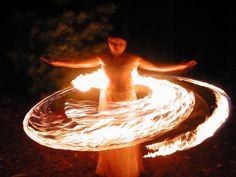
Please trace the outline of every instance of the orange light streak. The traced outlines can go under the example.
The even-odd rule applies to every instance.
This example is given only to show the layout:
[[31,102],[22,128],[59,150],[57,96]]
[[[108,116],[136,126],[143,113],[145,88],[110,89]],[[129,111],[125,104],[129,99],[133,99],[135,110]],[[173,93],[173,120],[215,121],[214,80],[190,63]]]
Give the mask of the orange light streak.
[[[194,106],[195,100],[194,94],[179,85],[170,82],[166,80],[140,76],[135,69],[132,73],[134,85],[143,85],[150,88],[150,92],[145,98],[127,102],[113,102],[109,104],[107,110],[98,112],[98,104],[90,101],[86,101],[70,100],[65,103],[65,109],[66,119],[61,118],[60,115],[55,115],[49,108],[51,102],[74,90],[73,88],[62,90],[46,98],[33,107],[26,115],[23,123],[24,129],[28,136],[40,144],[57,149],[65,149],[83,151],[96,151],[124,147],[143,142],[171,130],[188,118],[192,111]],[[186,78],[177,78],[180,80],[186,81],[210,89],[216,96],[216,102],[217,106],[210,117],[195,129],[177,136],[171,140],[166,140],[162,142],[151,144],[146,147],[151,151],[143,157],[153,157],[170,154],[175,152],[193,147],[199,144],[207,138],[213,135],[216,130],[220,127],[227,118],[229,113],[229,101],[227,96],[223,90],[212,85],[202,82]],[[91,88],[105,89],[108,83],[106,76],[101,69],[91,74],[80,76],[72,81],[74,87],[82,91],[87,91]]]
[[215,95],[216,99],[216,107],[211,116],[207,117],[205,121],[199,125],[198,125],[196,129],[187,132],[177,136],[175,138],[157,143],[151,144],[152,145],[147,145],[146,148],[155,152],[150,152],[143,157],[154,157],[158,156],[163,155],[163,156],[171,154],[177,151],[180,151],[194,147],[198,145],[208,138],[214,135],[214,134],[221,125],[225,122],[229,115],[230,107],[229,97],[227,95],[223,90],[213,85],[203,82],[187,78],[179,78],[179,80],[182,80],[211,89]]

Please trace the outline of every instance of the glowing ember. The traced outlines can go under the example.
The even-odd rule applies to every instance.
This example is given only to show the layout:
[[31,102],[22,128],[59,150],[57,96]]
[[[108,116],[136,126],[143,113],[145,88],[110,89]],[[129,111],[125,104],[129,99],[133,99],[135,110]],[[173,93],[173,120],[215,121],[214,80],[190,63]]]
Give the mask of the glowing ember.
[[[41,144],[52,148],[65,149],[84,151],[96,151],[128,146],[149,140],[154,137],[162,134],[173,129],[187,118],[191,113],[193,109],[195,101],[193,93],[188,91],[179,85],[170,82],[166,80],[162,80],[151,77],[143,77],[139,75],[136,70],[132,72],[132,76],[134,85],[143,85],[150,88],[150,93],[144,98],[128,102],[113,102],[109,104],[106,110],[98,112],[98,103],[89,101],[68,100],[65,104],[65,110],[66,118],[61,115],[55,114],[50,108],[51,104],[65,95],[69,93],[74,92],[78,89],[82,91],[88,91],[91,87],[102,89],[106,88],[108,81],[102,70],[100,70],[91,74],[80,76],[71,82],[76,89],[70,88],[60,91],[46,98],[33,107],[27,114],[24,120],[24,130],[32,139]],[[171,140],[167,140],[159,143],[148,145],[147,149],[154,151],[149,153],[144,157],[152,157],[170,154],[176,151],[190,148],[199,144],[207,138],[213,135],[214,133],[228,117],[229,111],[229,105],[228,98],[224,91],[212,85],[186,78],[177,78],[177,79],[198,85],[210,89],[216,96],[216,102],[217,106],[210,117],[207,118],[206,121],[199,125],[196,129],[177,136]]]

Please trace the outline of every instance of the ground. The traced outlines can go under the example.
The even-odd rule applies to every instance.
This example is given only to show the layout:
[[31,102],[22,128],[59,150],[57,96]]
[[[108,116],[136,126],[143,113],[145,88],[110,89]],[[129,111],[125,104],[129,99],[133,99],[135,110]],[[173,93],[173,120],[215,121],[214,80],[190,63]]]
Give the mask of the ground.
[[[57,150],[42,146],[30,139],[24,132],[22,124],[25,115],[35,102],[22,98],[2,96],[0,100],[0,114],[1,116],[0,131],[1,142],[0,147],[0,176],[3,177],[83,177],[95,177],[94,171],[95,173],[97,154],[96,152],[75,152],[71,151]],[[233,118],[233,112],[235,112],[235,107],[232,106],[231,115],[225,124],[217,131],[215,135],[194,148],[166,156],[154,158],[155,159],[144,159],[144,168],[145,170],[142,176],[149,177],[236,177],[236,160],[235,156],[236,152],[236,144],[234,134],[236,126],[236,122]]]

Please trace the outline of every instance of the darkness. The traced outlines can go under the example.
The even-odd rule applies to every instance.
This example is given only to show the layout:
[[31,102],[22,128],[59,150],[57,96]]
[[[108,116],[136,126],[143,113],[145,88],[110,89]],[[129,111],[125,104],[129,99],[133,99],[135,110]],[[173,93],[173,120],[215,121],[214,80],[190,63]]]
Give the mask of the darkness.
[[78,12],[100,4],[111,3],[115,3],[118,8],[114,16],[111,21],[115,28],[115,34],[124,34],[128,41],[128,50],[144,57],[150,59],[154,62],[167,62],[178,63],[193,59],[197,60],[198,64],[192,71],[188,73],[190,77],[213,83],[223,88],[229,94],[233,102],[235,97],[234,88],[235,90],[235,84],[234,80],[235,76],[234,57],[232,44],[233,28],[233,7],[230,1],[218,2],[213,3],[209,2],[193,0],[185,2],[181,1],[165,0],[155,2],[149,1],[139,1],[129,0],[115,1],[107,0],[96,2],[89,0],[78,1],[72,0],[62,0],[58,1],[54,0],[48,1],[44,0],[32,1],[23,0],[18,2],[8,1],[1,5],[1,28],[0,33],[1,37],[0,50],[1,55],[0,66],[1,90],[3,90],[2,94],[19,96],[25,94],[26,89],[29,85],[28,77],[15,70],[7,54],[17,46],[27,49],[27,41],[29,37],[29,33],[32,27],[32,21],[36,22],[41,19],[49,18],[62,13],[67,10],[72,10]]
[[[233,14],[232,5],[229,1],[211,3],[203,1],[196,1],[194,0],[185,2],[181,1],[176,2],[172,0],[152,2],[153,1],[142,1],[124,0],[119,2],[113,1],[100,1],[100,3],[115,2],[118,7],[116,15],[111,23],[115,26],[116,31],[120,32],[125,32],[129,43],[129,50],[145,57],[158,61],[179,62],[194,58],[198,61],[198,65],[193,72],[201,79],[207,80],[217,78],[216,81],[221,83],[220,78],[224,83],[232,80],[235,75],[233,66],[232,39]],[[73,0],[65,1],[45,1],[47,0],[31,1],[24,0],[16,2],[10,1],[1,6],[1,19],[2,23],[1,32],[1,75],[5,76],[1,78],[2,86],[6,90],[11,90],[13,86],[8,83],[9,79],[19,80],[21,84],[26,79],[15,73],[11,65],[6,56],[6,52],[13,49],[15,44],[27,38],[32,24],[27,24],[27,20],[21,19],[20,14],[26,14],[37,21],[37,18],[46,18],[61,13],[66,10],[71,9],[78,11],[97,5],[93,2],[88,0],[78,2]],[[19,23],[15,20],[18,15]]]
[[[194,59],[199,63],[190,71],[184,74],[184,76],[211,83],[222,88],[231,98],[231,114],[229,120],[215,136],[195,148],[168,156],[150,160],[150,169],[156,169],[156,164],[161,167],[157,171],[164,171],[162,175],[156,175],[166,177],[174,175],[178,176],[204,176],[234,176],[236,164],[234,155],[236,150],[235,131],[236,122],[234,118],[235,112],[236,87],[235,78],[236,77],[233,47],[233,28],[235,21],[232,2],[227,0],[218,2],[214,1],[193,0],[185,1],[163,0],[154,1],[150,0],[143,1],[131,0],[103,0],[99,1],[87,0],[24,0],[18,1],[8,0],[0,4],[0,20],[1,24],[0,33],[0,78],[1,82],[0,86],[1,92],[0,97],[1,129],[0,160],[0,171],[8,177],[18,173],[19,176],[27,176],[27,174],[40,174],[44,176],[56,176],[66,174],[73,176],[94,171],[89,164],[83,164],[83,154],[52,149],[39,145],[27,137],[23,131],[22,126],[23,118],[32,105],[38,102],[40,93],[33,95],[28,95],[28,88],[30,84],[30,78],[15,68],[9,57],[9,52],[22,47],[25,51],[29,50],[29,33],[33,26],[32,23],[62,14],[65,10],[72,10],[77,12],[106,3],[115,3],[118,8],[110,23],[115,27],[114,34],[124,35],[128,42],[128,50],[154,62],[169,63],[179,63]],[[90,167],[78,170],[76,165],[86,165]],[[21,65],[24,66],[25,61],[23,59]],[[30,148],[26,152],[25,148]],[[33,168],[28,170],[29,166]]]

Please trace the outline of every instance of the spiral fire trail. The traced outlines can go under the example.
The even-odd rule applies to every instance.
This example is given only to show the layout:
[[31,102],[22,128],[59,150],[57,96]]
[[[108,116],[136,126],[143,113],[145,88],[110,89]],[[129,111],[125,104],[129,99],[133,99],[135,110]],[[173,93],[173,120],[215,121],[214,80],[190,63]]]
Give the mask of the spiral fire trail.
[[[98,106],[97,102],[77,100],[72,98],[65,101],[64,105],[65,115],[55,113],[51,107],[52,104],[68,94],[75,92],[79,89],[83,91],[87,91],[92,87],[100,89],[104,89],[108,82],[103,72],[100,70],[94,73],[78,77],[72,82],[75,88],[68,88],[57,92],[41,101],[30,110],[25,117],[23,124],[24,129],[28,136],[40,144],[57,149],[65,149],[83,151],[97,151],[125,147],[147,141],[159,135],[161,135],[175,128],[188,118],[194,108],[195,98],[193,92],[167,80],[140,76],[135,70],[132,74],[134,85],[142,85],[147,86],[150,90],[149,94],[143,98],[134,101],[124,102],[114,102],[109,104],[107,109],[103,111],[98,111]],[[215,94],[217,106],[211,115],[195,129],[179,135],[172,139],[147,145],[147,148],[152,151],[143,157],[152,157],[174,153],[175,151],[187,149],[195,146],[199,144],[207,138],[213,135],[216,130],[222,125],[229,115],[229,99],[226,94],[222,89],[206,83],[187,78],[175,77],[180,81],[184,81],[196,85],[207,88]]]
[[216,107],[211,116],[207,117],[206,116],[205,122],[197,126],[197,128],[180,135],[176,136],[175,138],[166,140],[162,142],[157,143],[146,146],[148,149],[153,151],[155,152],[151,152],[144,156],[145,157],[154,157],[162,155],[166,155],[174,153],[174,152],[183,150],[191,148],[196,146],[203,142],[206,139],[212,136],[213,136],[216,131],[225,121],[228,117],[229,116],[230,104],[229,100],[230,100],[226,93],[221,89],[213,85],[207,83],[194,80],[187,78],[177,78],[180,80],[188,81],[188,82],[199,85],[203,87],[206,87],[211,90],[214,94],[216,98]]

